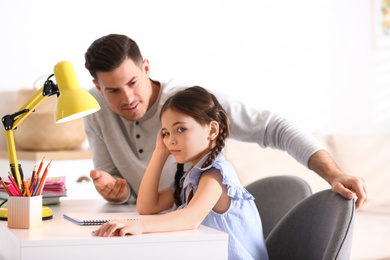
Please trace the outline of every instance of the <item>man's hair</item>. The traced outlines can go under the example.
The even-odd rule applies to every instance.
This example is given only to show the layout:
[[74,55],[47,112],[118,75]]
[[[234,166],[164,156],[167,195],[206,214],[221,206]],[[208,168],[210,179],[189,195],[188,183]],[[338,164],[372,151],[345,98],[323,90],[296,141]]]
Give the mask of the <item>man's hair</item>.
[[124,35],[114,34],[109,34],[98,39],[93,42],[90,46],[85,54],[85,66],[89,71],[92,77],[97,80],[96,72],[106,72],[111,71],[119,67],[127,57],[128,58],[132,59],[135,65],[141,67],[142,62],[143,58],[140,51],[138,46],[135,41]]

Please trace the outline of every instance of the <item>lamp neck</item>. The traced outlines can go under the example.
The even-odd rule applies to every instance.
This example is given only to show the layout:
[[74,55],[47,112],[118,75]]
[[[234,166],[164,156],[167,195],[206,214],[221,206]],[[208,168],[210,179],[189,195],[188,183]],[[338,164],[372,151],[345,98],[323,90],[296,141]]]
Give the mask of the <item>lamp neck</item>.
[[42,95],[45,96],[50,96],[56,94],[57,94],[57,98],[58,97],[60,93],[59,90],[58,85],[54,84],[56,83],[49,79],[55,75],[53,74],[48,77],[48,78],[45,82],[43,88]]

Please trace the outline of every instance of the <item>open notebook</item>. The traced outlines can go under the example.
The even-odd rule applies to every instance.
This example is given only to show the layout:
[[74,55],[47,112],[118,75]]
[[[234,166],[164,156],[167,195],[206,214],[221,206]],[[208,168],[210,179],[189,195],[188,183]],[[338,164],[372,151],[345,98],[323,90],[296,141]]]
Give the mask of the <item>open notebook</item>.
[[108,213],[69,213],[63,214],[64,218],[69,220],[74,223],[80,225],[101,225],[107,222],[115,219],[128,220],[134,220],[151,217],[157,215],[140,215],[136,212],[112,212]]

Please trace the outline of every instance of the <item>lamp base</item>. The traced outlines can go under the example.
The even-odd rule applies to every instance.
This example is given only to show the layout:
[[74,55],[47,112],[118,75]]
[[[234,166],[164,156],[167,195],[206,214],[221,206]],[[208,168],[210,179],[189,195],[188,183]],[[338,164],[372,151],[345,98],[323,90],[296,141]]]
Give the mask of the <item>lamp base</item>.
[[[53,214],[51,209],[50,208],[46,206],[42,206],[42,220],[48,220],[53,218]],[[8,219],[8,207],[6,206],[0,208],[0,220],[3,221],[7,221]]]

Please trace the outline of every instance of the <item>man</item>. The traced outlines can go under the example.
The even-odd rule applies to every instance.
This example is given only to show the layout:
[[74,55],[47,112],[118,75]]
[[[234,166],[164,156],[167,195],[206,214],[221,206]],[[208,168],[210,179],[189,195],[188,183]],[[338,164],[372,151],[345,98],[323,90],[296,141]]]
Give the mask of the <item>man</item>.
[[[97,99],[101,106],[101,111],[84,118],[86,132],[91,148],[95,169],[91,171],[90,175],[98,192],[108,201],[118,203],[123,203],[129,200],[132,194],[136,198],[141,181],[154,149],[157,134],[161,127],[159,116],[161,107],[167,98],[179,90],[188,87],[176,81],[162,83],[150,79],[150,70],[149,61],[143,58],[136,43],[126,36],[122,35],[111,34],[96,40],[88,49],[85,55],[85,65],[92,76],[96,89],[92,89],[91,94]],[[354,199],[354,192],[357,196],[356,209],[360,208],[366,200],[367,195],[363,179],[347,175],[341,171],[333,160],[318,142],[309,134],[299,129],[291,122],[268,111],[252,109],[239,102],[217,94],[219,100],[228,113],[232,124],[231,137],[238,140],[257,143],[262,147],[270,147],[286,151],[298,161],[318,174],[328,182],[334,191],[349,199]],[[173,179],[176,163],[171,155],[164,167],[160,182],[160,187],[167,187]]]

